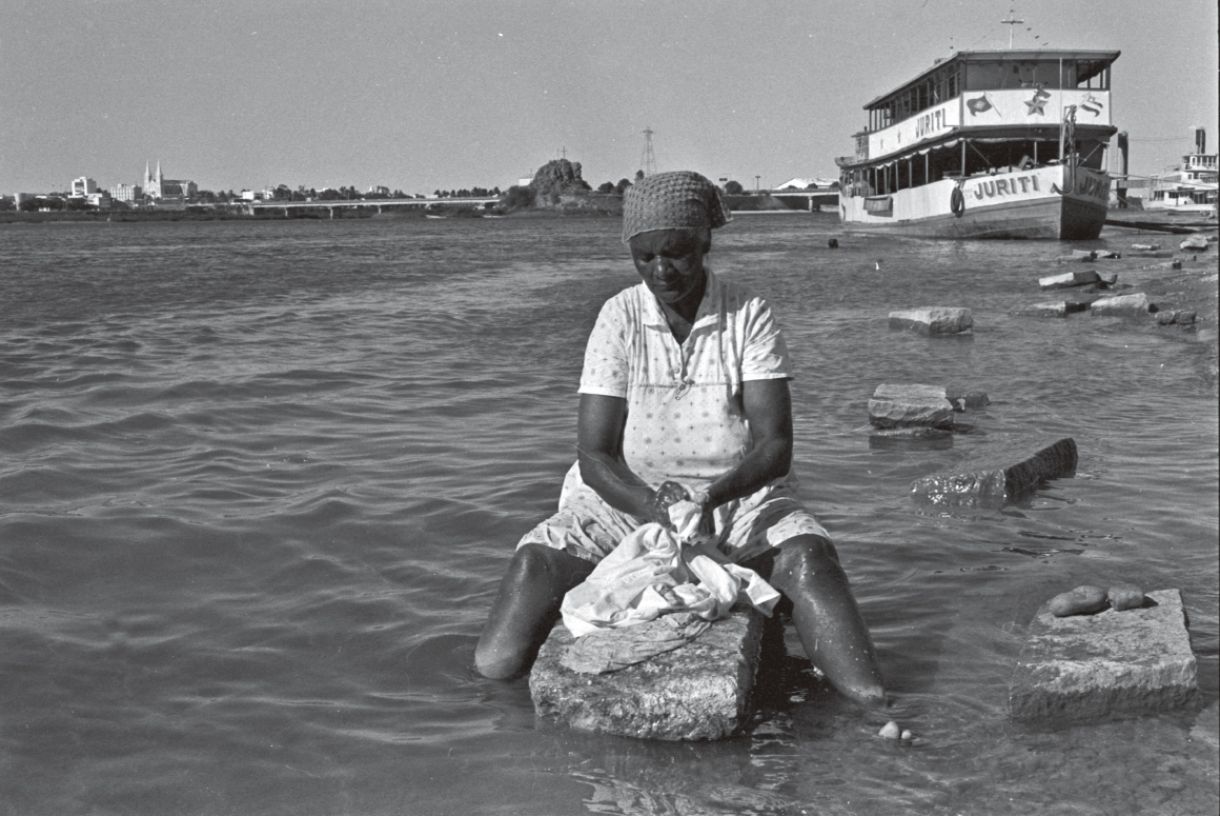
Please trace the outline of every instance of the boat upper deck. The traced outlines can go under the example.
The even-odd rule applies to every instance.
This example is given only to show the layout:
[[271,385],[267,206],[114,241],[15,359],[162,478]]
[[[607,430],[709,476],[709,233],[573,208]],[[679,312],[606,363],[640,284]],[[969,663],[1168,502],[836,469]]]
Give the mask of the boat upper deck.
[[995,139],[1050,138],[1069,115],[1078,134],[1107,138],[1115,131],[1110,114],[1110,67],[1121,51],[1043,50],[960,51],[940,61],[898,88],[873,100],[864,107],[870,118],[865,130],[855,134],[856,155],[838,160],[841,167],[892,159],[963,135]]

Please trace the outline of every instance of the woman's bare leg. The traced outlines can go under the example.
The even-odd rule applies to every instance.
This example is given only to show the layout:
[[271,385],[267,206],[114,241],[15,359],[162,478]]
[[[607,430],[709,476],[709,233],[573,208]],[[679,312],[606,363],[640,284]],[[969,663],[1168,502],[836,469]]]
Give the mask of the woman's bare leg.
[[526,544],[516,550],[504,577],[475,651],[475,665],[480,674],[492,679],[510,679],[527,671],[558,617],[562,600],[567,591],[583,581],[593,569],[593,563],[558,550],[537,544]]
[[885,694],[873,644],[832,543],[817,535],[800,535],[781,543],[769,581],[791,601],[793,621],[807,656],[824,674],[839,692],[858,702],[872,704],[884,702]]

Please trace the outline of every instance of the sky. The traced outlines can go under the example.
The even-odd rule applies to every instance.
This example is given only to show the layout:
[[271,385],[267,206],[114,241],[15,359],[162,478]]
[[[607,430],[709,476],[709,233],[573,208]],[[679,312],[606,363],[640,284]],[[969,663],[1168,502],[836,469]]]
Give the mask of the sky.
[[104,187],[140,183],[147,164],[211,190],[381,185],[411,194],[476,187],[505,189],[554,158],[581,162],[583,178],[593,186],[632,177],[643,165],[648,129],[657,170],[686,169],[767,189],[796,177],[838,177],[834,158],[853,152],[852,135],[867,123],[862,106],[957,50],[1008,48],[1067,48],[1122,50],[1111,75],[1114,124],[1130,136],[1129,172],[1144,175],[1168,171],[1192,148],[1194,127],[1206,128],[1209,152],[1220,142],[1217,107],[1217,0],[559,0],[0,0],[0,194],[67,190],[75,177],[88,176]]

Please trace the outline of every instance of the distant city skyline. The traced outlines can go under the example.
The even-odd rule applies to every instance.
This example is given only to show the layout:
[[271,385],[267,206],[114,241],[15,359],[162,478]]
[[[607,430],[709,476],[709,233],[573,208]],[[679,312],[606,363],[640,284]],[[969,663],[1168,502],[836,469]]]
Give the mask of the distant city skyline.
[[386,187],[410,193],[510,185],[561,154],[580,163],[590,185],[631,177],[646,162],[644,130],[651,130],[656,169],[688,168],[753,187],[772,187],[792,177],[837,176],[833,157],[852,152],[852,135],[865,125],[863,106],[953,50],[1048,47],[1122,50],[1114,69],[1113,121],[1130,136],[1130,172],[1149,175],[1169,170],[1192,147],[1194,127],[1205,128],[1211,151],[1217,142],[1217,9],[1214,0],[1169,0],[1155,7],[1129,0],[1101,4],[1084,0],[874,0],[861,5],[785,0],[683,2],[630,0],[265,0],[258,2],[0,0],[0,193],[62,190],[83,175],[105,188],[136,182],[146,161],[160,160],[168,173],[214,191],[275,187]]

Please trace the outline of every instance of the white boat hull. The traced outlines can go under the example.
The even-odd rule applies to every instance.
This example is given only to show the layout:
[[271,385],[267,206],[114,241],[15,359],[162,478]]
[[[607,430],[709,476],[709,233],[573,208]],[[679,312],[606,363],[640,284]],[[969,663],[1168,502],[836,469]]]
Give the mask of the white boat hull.
[[1105,220],[1111,179],[1105,173],[1077,167],[1068,179],[1070,168],[1054,165],[1037,168],[969,177],[960,182],[960,197],[954,194],[959,182],[951,178],[881,196],[865,196],[848,189],[840,193],[839,206],[840,217],[846,229],[855,232],[958,239],[1021,238],[1083,240],[1097,239]]

